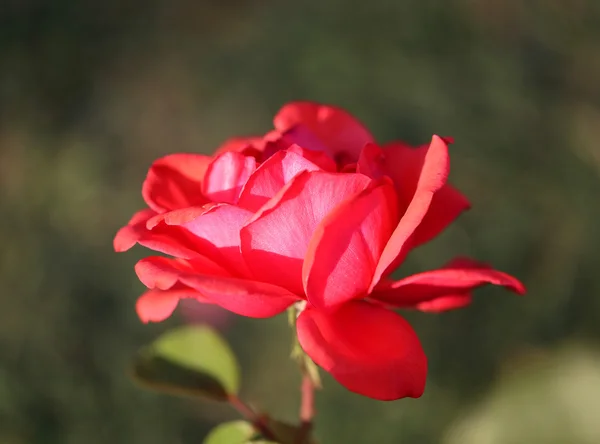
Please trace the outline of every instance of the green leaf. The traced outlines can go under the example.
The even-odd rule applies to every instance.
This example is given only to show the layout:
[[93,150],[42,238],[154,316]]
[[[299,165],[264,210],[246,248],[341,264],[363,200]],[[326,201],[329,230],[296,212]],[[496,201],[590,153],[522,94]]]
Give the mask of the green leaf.
[[239,389],[239,367],[233,354],[226,342],[212,329],[206,326],[193,325],[180,327],[164,334],[148,346],[141,349],[134,360],[133,373],[138,382],[157,390],[177,394],[200,396],[222,401],[227,400],[229,394],[236,394]]
[[254,436],[256,436],[256,432],[252,424],[245,421],[240,420],[238,421],[233,421],[224,423],[214,428],[204,440],[202,444],[244,444],[251,441]]

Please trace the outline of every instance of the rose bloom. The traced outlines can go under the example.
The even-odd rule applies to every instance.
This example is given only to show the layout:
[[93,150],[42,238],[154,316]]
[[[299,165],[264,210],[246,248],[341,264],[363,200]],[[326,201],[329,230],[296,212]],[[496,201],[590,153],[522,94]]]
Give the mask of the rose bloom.
[[113,240],[116,251],[125,251],[137,243],[168,256],[153,256],[140,260],[135,268],[140,279],[149,289],[138,301],[136,309],[143,322],[164,320],[171,315],[181,298],[192,298],[201,302],[215,304],[240,315],[258,318],[275,316],[294,304],[303,307],[296,324],[299,342],[307,355],[349,390],[381,401],[423,395],[428,362],[416,333],[407,322],[393,310],[399,308],[438,312],[465,306],[471,302],[471,290],[485,284],[497,284],[521,294],[526,290],[517,279],[474,260],[459,257],[437,270],[427,271],[395,281],[388,277],[401,264],[411,249],[431,240],[469,206],[468,200],[446,182],[449,171],[448,139],[433,136],[430,144],[415,148],[396,141],[379,147],[367,129],[351,115],[337,107],[307,102],[296,102],[285,105],[274,118],[274,130],[264,136],[228,140],[213,157],[196,154],[173,154],[157,160],[150,169],[141,191],[148,208],[137,213]]

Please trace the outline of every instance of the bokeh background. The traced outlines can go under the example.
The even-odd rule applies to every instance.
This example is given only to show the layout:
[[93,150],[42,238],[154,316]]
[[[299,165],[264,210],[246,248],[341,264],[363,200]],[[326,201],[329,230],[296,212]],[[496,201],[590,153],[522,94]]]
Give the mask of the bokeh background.
[[600,3],[596,0],[369,0],[241,1],[4,0],[0,1],[0,444],[198,444],[213,424],[237,416],[221,405],[165,396],[140,390],[128,377],[129,360],[137,348],[171,326],[205,319],[220,327],[243,362],[245,398],[287,420],[296,419],[299,376],[288,357],[290,341],[285,316],[266,321],[244,319],[186,303],[168,323],[143,326],[136,317],[133,304],[143,288],[133,273],[134,262],[145,253],[139,248],[120,256],[112,252],[112,236],[142,204],[139,187],[152,160],[168,153],[185,151],[209,153],[228,136],[267,132],[274,114],[286,100],[309,99],[341,105],[366,122],[380,141],[403,139],[416,144],[428,141],[433,133],[454,136],[451,180],[471,199],[474,208],[438,239],[410,255],[400,274],[433,268],[458,254],[473,255],[523,279],[530,293],[523,299],[496,288],[478,289],[474,304],[468,309],[443,315],[407,314],[424,343],[431,367],[426,394],[421,399],[382,403],[351,394],[325,376],[326,389],[318,394],[317,435],[321,443],[500,444],[595,444],[600,442],[600,38]]

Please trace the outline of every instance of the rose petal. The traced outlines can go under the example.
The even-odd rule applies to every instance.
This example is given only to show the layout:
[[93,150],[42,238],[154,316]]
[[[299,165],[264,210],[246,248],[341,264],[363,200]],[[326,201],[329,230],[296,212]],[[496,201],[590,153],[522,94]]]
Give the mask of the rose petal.
[[406,321],[396,313],[363,301],[354,301],[343,305],[333,313],[310,308],[305,309],[297,320],[298,339],[305,352],[321,367],[332,374],[335,379],[351,391],[380,400],[393,400],[405,397],[420,397],[424,392],[427,370],[427,360],[416,333]]
[[207,204],[201,207],[189,207],[158,214],[150,218],[146,223],[146,229],[151,230],[162,222],[166,222],[169,225],[180,225],[190,221],[202,214],[203,214],[215,204]]
[[[168,290],[172,288],[177,284],[180,274],[185,273],[194,273],[196,272],[187,260],[174,259],[158,256],[151,256],[142,259],[135,264],[135,271],[138,277],[143,284],[150,289]],[[203,258],[206,266],[197,267],[210,274],[211,272],[219,275],[228,276],[227,272],[219,267],[207,259]]]
[[471,207],[469,201],[457,190],[447,183],[443,187],[434,194],[427,213],[413,234],[411,241],[413,248],[430,241],[438,235],[460,215]]
[[[414,194],[420,176],[414,174],[419,171],[419,167],[414,168],[421,163],[421,158],[425,156],[430,146],[425,145],[417,148],[413,148],[402,142],[395,142],[388,145],[383,149],[374,144],[367,144],[361,152],[358,164],[357,171],[370,177],[377,178],[387,175],[393,180],[404,205],[408,206]],[[434,194],[426,214],[411,237],[411,244],[413,248],[429,241],[439,234],[464,211],[470,208],[469,202],[460,192],[446,183]],[[442,138],[443,142],[450,143],[451,138]]]
[[231,138],[225,141],[215,152],[215,157],[225,152],[238,152],[247,156],[254,155],[250,153],[256,153],[261,152],[264,148],[265,143],[262,137],[237,137],[235,138]]
[[215,158],[208,168],[206,174],[202,189],[203,194],[213,201],[234,204],[237,202],[240,192],[245,183],[256,168],[256,159],[253,157],[234,152],[225,152]]
[[182,153],[169,155],[154,162],[149,171],[142,187],[142,195],[149,207],[159,213],[179,208],[202,205],[207,201],[201,191],[201,185],[208,166],[212,160],[209,156]]
[[296,154],[300,155],[317,166],[324,171],[333,172],[337,171],[337,167],[335,161],[325,154],[325,152],[312,150],[310,149],[305,149],[301,146],[297,144],[292,144],[287,150]]
[[114,247],[116,252],[122,252],[128,250],[136,243],[155,251],[174,256],[186,259],[192,258],[199,255],[199,246],[196,239],[190,233],[185,230],[175,226],[171,227],[164,224],[156,225],[150,230],[147,227],[150,221],[159,216],[163,217],[163,215],[158,215],[152,210],[144,210],[135,214],[129,224],[118,231],[113,242]]
[[327,214],[343,201],[366,188],[371,180],[365,176],[357,174],[340,174],[315,171],[300,173],[260,210],[240,232],[242,252],[247,264],[256,278],[262,281],[274,283],[288,289],[297,294],[303,294],[302,275],[302,263],[306,254],[309,242],[316,227]]
[[344,161],[339,163],[345,163],[356,162],[363,146],[374,141],[373,137],[370,133],[357,119],[341,108],[305,101],[290,103],[282,107],[274,119],[274,127],[281,131],[287,131],[298,125],[305,127],[313,133],[327,148],[327,153],[334,159]]
[[260,318],[270,317],[280,313],[299,300],[299,298],[283,288],[270,284],[231,277],[224,274],[224,270],[207,260],[178,261],[162,257],[151,257],[139,261],[135,268],[139,278],[148,288],[169,289],[179,283],[196,290],[213,303],[233,312],[244,316]]
[[415,308],[420,311],[430,313],[439,313],[456,309],[463,308],[471,304],[472,300],[471,294],[457,294],[455,295],[448,295],[436,298],[432,300],[423,302],[416,304]]
[[126,226],[122,227],[117,233],[113,241],[113,247],[116,252],[123,252],[128,250],[134,246],[140,238],[142,236],[146,233],[146,222],[151,218],[156,215],[156,212],[150,209],[145,209],[135,213]]
[[397,199],[391,181],[381,181],[377,186],[373,186],[340,205],[325,218],[317,228],[310,242],[303,267],[303,276],[304,286],[307,297],[312,304],[320,308],[327,308],[365,295],[370,285],[379,258],[388,240],[398,221]]
[[[316,171],[320,168],[301,155],[287,150],[277,152],[264,162],[250,177],[246,183],[240,195],[238,205],[251,211],[256,212],[294,177],[299,173],[303,171]],[[295,147],[301,152],[306,151],[299,147]]]
[[194,290],[181,286],[180,288],[167,290],[150,290],[146,292],[137,300],[136,307],[136,311],[143,323],[153,322],[160,322],[171,316],[178,304],[180,299],[191,298],[204,302],[208,302],[201,294]]
[[[446,183],[434,194],[427,213],[416,230],[411,240],[413,248],[430,240],[439,234],[463,212],[470,208],[470,203],[460,192]],[[424,157],[429,149],[427,145],[414,148],[400,142],[387,145],[384,149],[382,164],[386,175],[390,176],[396,185],[399,195],[403,196],[404,202],[409,202],[415,192],[419,178],[413,174],[419,170],[413,166],[421,162],[420,158]],[[452,138],[443,138],[444,143],[451,143]]]
[[[395,282],[386,282],[375,288],[370,297],[397,307],[424,309],[424,311],[439,311],[436,307],[446,310],[463,307],[466,303],[466,296],[477,287],[488,284],[499,285],[519,294],[525,294],[525,288],[519,280],[505,273],[492,269],[489,265],[465,258],[456,258],[443,268],[413,275]],[[435,302],[438,298],[451,298]]]
[[[356,167],[357,172],[368,176],[375,179],[379,179],[385,175],[389,175],[392,179],[396,174],[390,174],[390,170],[397,168],[400,163],[393,161],[387,164],[386,160],[386,156],[382,148],[373,143],[370,143],[365,145],[361,151]],[[399,178],[397,178],[396,183]]]
[[219,204],[213,206],[196,217],[190,220],[180,219],[165,219],[166,224],[179,224],[193,235],[198,246],[198,250],[205,256],[228,270],[234,275],[245,277],[249,275],[247,267],[241,253],[239,232],[243,225],[252,217],[253,213],[242,208],[226,204]]
[[[394,181],[401,200],[403,196],[408,203],[406,210],[383,252],[377,266],[371,286],[372,289],[386,273],[390,272],[401,263],[413,246],[410,238],[417,229],[427,214],[435,193],[445,184],[449,169],[449,163],[447,146],[439,136],[434,136],[430,145],[427,150],[416,150],[409,155],[403,158],[404,163],[402,169],[406,174],[406,187],[400,186]],[[401,193],[412,187],[413,181],[415,186],[409,201],[407,196]]]

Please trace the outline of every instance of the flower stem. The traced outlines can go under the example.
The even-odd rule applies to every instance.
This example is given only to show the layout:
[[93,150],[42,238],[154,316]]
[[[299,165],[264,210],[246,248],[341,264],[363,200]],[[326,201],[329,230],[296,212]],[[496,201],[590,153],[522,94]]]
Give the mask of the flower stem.
[[312,429],[312,423],[315,411],[314,410],[314,391],[315,387],[310,376],[304,373],[302,380],[301,389],[300,421],[301,419],[300,429],[296,439],[297,444],[304,444]]
[[276,439],[275,434],[270,429],[266,417],[257,413],[255,410],[235,395],[229,395],[228,399],[231,406],[236,409],[239,413],[247,419],[252,422],[253,425],[265,439]]
[[302,379],[301,392],[301,399],[300,418],[303,423],[311,423],[314,415],[314,387],[313,383],[311,379],[308,375],[304,375]]

